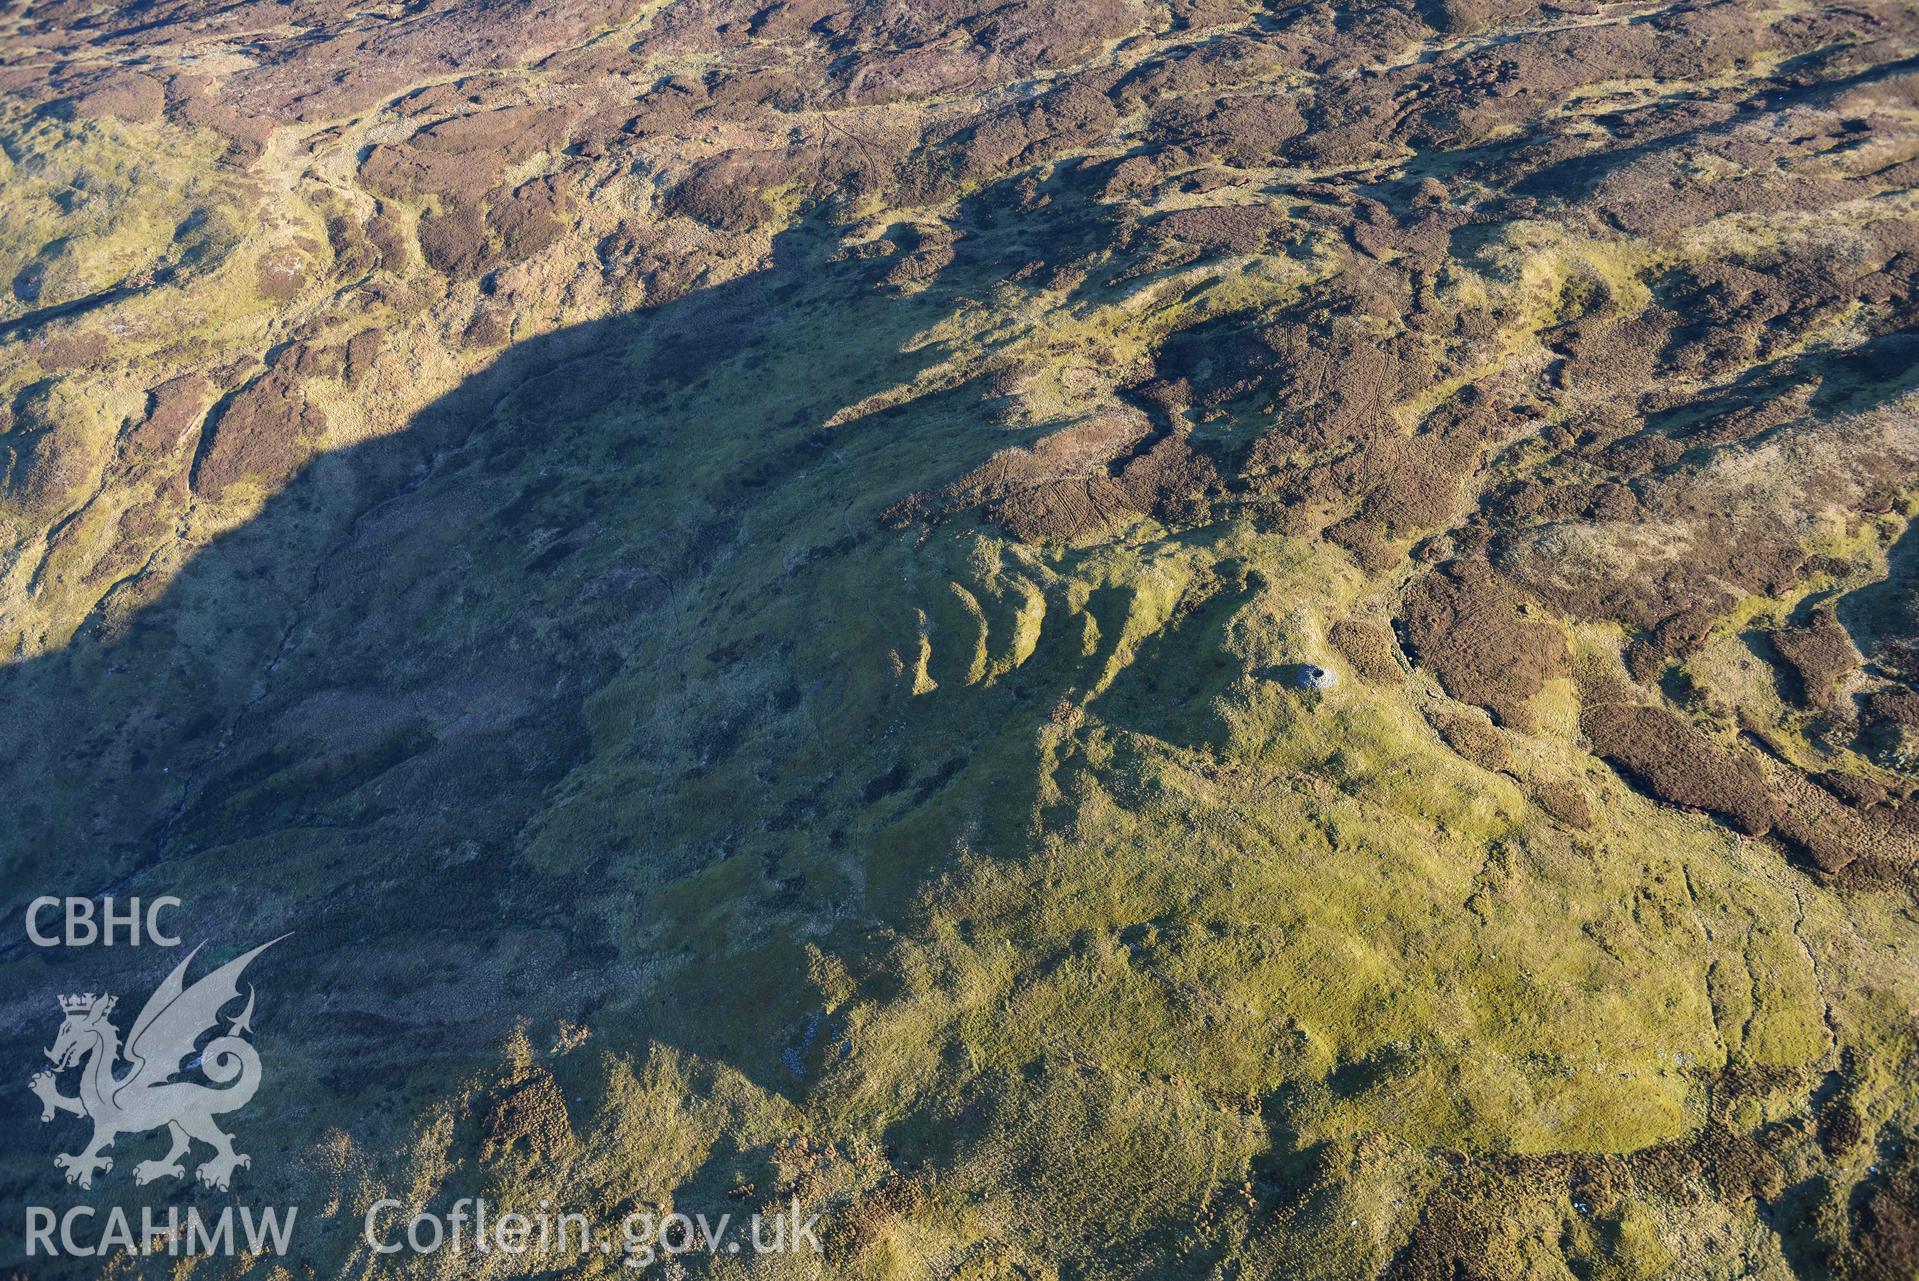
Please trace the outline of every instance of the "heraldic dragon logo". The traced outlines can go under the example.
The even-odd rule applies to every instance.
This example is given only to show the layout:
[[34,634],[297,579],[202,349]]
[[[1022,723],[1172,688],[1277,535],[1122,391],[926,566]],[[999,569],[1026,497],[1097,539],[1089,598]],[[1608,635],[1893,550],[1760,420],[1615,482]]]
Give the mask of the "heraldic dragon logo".
[[[245,967],[278,938],[235,958],[187,987],[183,978],[198,946],[158,986],[135,1020],[123,1046],[110,1017],[117,997],[90,993],[59,998],[64,1019],[54,1044],[46,1053],[55,1068],[35,1074],[29,1086],[43,1104],[42,1122],[51,1121],[58,1112],[86,1116],[95,1124],[91,1140],[80,1153],[53,1158],[69,1182],[90,1189],[95,1173],[113,1169],[112,1159],[101,1154],[121,1135],[167,1127],[173,1145],[163,1158],[139,1162],[133,1169],[136,1184],[185,1176],[181,1161],[195,1139],[215,1149],[196,1169],[197,1178],[212,1189],[227,1190],[234,1169],[251,1165],[213,1118],[240,1109],[252,1099],[262,1078],[258,1053],[247,1040],[255,999],[250,984],[243,1012],[229,1020],[228,1031],[195,1048],[203,1035],[217,1026],[222,1008],[239,997],[238,982]],[[59,1094],[57,1075],[79,1064],[81,1070],[78,1097]],[[195,1066],[220,1089],[174,1077]]]

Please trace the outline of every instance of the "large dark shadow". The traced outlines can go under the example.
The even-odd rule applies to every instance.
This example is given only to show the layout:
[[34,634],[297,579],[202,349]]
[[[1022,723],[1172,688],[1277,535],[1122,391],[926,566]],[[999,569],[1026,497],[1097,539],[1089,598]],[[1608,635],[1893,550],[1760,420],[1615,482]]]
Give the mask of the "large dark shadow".
[[1914,654],[1919,651],[1919,525],[1909,526],[1887,552],[1888,573],[1884,578],[1840,596],[1836,606],[1836,615],[1862,653],[1881,667],[1880,675],[1911,681],[1919,673],[1914,666]]
[[[12,819],[0,839],[10,920],[36,895],[183,898],[170,924],[218,958],[290,933],[248,973],[261,991],[256,1033],[272,1071],[250,1122],[254,1201],[284,1190],[298,1155],[334,1127],[377,1149],[497,1052],[516,1024],[583,1019],[634,1050],[657,1037],[724,1061],[789,1094],[804,1088],[792,1051],[809,1005],[794,923],[838,922],[857,935],[945,857],[936,844],[886,873],[893,895],[880,904],[846,872],[878,829],[912,824],[954,802],[969,746],[937,734],[919,756],[906,685],[884,678],[884,638],[911,639],[910,588],[898,585],[920,536],[888,528],[878,513],[912,487],[946,480],[1007,441],[977,427],[974,384],[830,428],[834,413],[906,382],[945,355],[939,343],[910,343],[1031,257],[1030,227],[1006,212],[980,218],[931,287],[907,294],[879,283],[891,264],[842,254],[839,229],[812,217],[780,235],[764,268],[647,312],[580,326],[516,346],[394,435],[318,457],[246,524],[197,551],[153,602],[105,610],[61,650],[0,670],[0,780]],[[56,992],[112,989],[130,1012],[182,954],[159,949],[36,950],[15,926],[0,941],[14,1078],[23,1084],[59,1025]],[[0,1170],[6,1203],[65,1203],[50,1157],[80,1141],[79,1121],[41,1127],[38,1105],[20,1088],[4,1093],[0,1122],[26,1139]],[[660,991],[632,977],[694,962],[700,921],[674,887],[705,874],[733,888],[720,928],[761,932],[711,949],[733,968]],[[1043,714],[1050,701],[1010,687],[959,709],[988,735]],[[1031,784],[996,776],[973,784],[1016,815]],[[106,1198],[147,1203],[122,1173],[107,1179]],[[122,1141],[123,1167],[152,1154],[150,1137]],[[821,725],[850,750],[822,766]]]

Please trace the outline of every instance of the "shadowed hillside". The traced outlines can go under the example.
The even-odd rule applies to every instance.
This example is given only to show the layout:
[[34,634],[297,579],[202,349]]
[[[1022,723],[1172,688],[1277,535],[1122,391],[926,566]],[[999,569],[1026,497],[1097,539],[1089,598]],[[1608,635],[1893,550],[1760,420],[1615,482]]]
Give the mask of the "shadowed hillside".
[[[51,1163],[85,1132],[17,1090],[0,1115],[24,1139],[0,1165],[7,1204],[299,1204],[293,1276],[628,1276],[621,1259],[374,1258],[358,1235],[369,1205],[554,1204],[614,1225],[635,1210],[819,1212],[824,1254],[681,1259],[690,1275],[862,1277],[1908,1278],[1919,1253],[1915,1094],[1919,681],[1912,570],[1919,303],[1917,32],[1903,7],[1660,5],[745,7],[701,1],[624,11],[551,6],[24,8],[5,19],[0,618],[14,660],[0,671],[1,906],[17,921],[35,895],[172,896],[210,963],[291,931],[249,971],[266,1086],[234,1128],[254,1158],[229,1195],[130,1179],[160,1137],[125,1137],[93,1190],[66,1188]],[[24,1079],[59,1026],[54,992],[112,991],[133,1008],[177,960],[171,953],[45,950],[0,937],[6,1027]],[[32,1260],[29,1275],[171,1275],[172,1261]],[[226,1259],[191,1275],[280,1277],[280,1260]]]

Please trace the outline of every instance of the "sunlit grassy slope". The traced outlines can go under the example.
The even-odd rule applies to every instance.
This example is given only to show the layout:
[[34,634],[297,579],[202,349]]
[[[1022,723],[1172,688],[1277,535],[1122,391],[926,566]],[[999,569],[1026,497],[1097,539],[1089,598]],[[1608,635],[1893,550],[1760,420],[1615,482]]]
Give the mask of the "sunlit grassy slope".
[[[398,496],[357,520],[323,563],[286,563],[371,477],[408,471],[367,446],[268,505],[264,528],[217,543],[130,632],[13,676],[53,707],[162,706],[201,680],[189,656],[255,645],[275,653],[272,683],[215,697],[243,708],[230,739],[174,766],[203,780],[181,794],[164,864],[125,855],[137,885],[181,887],[250,921],[298,920],[319,905],[366,951],[324,964],[332,988],[371,959],[403,1002],[470,1002],[443,1058],[411,1039],[372,1049],[348,1104],[308,1121],[296,1186],[338,1214],[325,1265],[357,1271],[351,1226],[375,1197],[537,1199],[604,1212],[805,1197],[834,1227],[826,1260],[752,1261],[758,1271],[842,1276],[1167,1274],[1363,1276],[1393,1261],[1423,1210],[1465,1176],[1509,1179],[1459,1214],[1533,1276],[1590,1266],[1658,1278],[1692,1242],[1717,1241],[1713,1276],[1782,1256],[1753,1206],[1687,1193],[1719,1164],[1664,1180],[1632,1164],[1649,1154],[1752,1141],[1845,1055],[1868,1113],[1898,1115],[1913,981],[1894,897],[1820,891],[1770,850],[1633,793],[1574,746],[1570,688],[1542,692],[1538,733],[1514,738],[1518,776],[1575,778],[1597,798],[1591,831],[1556,824],[1514,782],[1447,749],[1422,713],[1445,698],[1426,677],[1363,678],[1326,640],[1379,589],[1334,548],[1241,519],[1185,532],[1147,523],[1091,546],[1025,546],[984,525],[889,526],[880,509],[1030,430],[981,425],[966,381],[1016,345],[1117,323],[1109,298],[1004,288],[997,331],[974,316],[1020,236],[980,227],[936,284],[903,297],[836,257],[838,232],[788,232],[775,266],[703,300],[579,340],[573,355],[445,428]],[[282,1043],[276,1099],[342,1088],[335,1058],[365,1053],[362,1034],[346,1026]],[[496,816],[474,789],[504,765],[541,781],[542,802]],[[1333,667],[1339,686],[1305,693],[1283,679],[1302,660]],[[816,425],[882,392],[919,386],[886,408]],[[348,695],[377,664],[381,707]],[[470,1260],[416,1262],[427,1275],[469,1275]],[[1628,1186],[1596,1209],[1582,1178]],[[378,868],[376,883],[341,890],[349,867]],[[388,844],[429,852],[397,867],[382,860]],[[87,822],[79,809],[41,816],[51,830]]]
[[[1836,885],[1770,844],[1644,793],[1596,756],[1580,716],[1622,672],[1627,626],[1525,607],[1564,640],[1567,661],[1527,697],[1531,724],[1495,723],[1399,648],[1387,623],[1484,494],[1527,480],[1560,490],[1608,478],[1569,445],[1591,404],[1554,403],[1445,474],[1461,486],[1420,516],[1380,521],[1379,562],[1328,534],[1345,494],[1259,501],[1252,482],[1341,465],[1353,440],[1275,451],[1202,520],[1134,513],[1088,534],[1023,539],[973,510],[897,509],[1049,434],[1139,406],[1152,363],[1183,340],[1193,381],[1230,381],[1233,336],[1330,296],[1310,335],[1396,342],[1408,319],[1349,282],[1398,263],[1320,182],[1340,166],[1182,169],[1137,201],[1108,187],[1121,144],[962,182],[919,205],[892,191],[830,206],[771,189],[766,223],[669,299],[623,310],[567,274],[603,252],[610,214],[591,205],[538,264],[424,287],[407,252],[363,271],[328,233],[318,171],[380,140],[365,119],[304,158],[287,143],[242,181],[195,131],[24,114],[8,119],[0,250],[15,283],[0,324],[107,293],[156,268],[194,288],[110,298],[111,358],[34,348],[10,374],[5,776],[11,892],[176,893],[223,946],[294,931],[261,972],[267,1060],[248,1195],[302,1204],[311,1226],[298,1261],[107,1266],[147,1276],[618,1276],[621,1260],[375,1259],[357,1227],[378,1197],[443,1209],[462,1195],[594,1213],[805,1206],[824,1215],[826,1254],[683,1260],[711,1277],[1746,1278],[1899,1276],[1849,1247],[1871,1205],[1912,1194],[1919,925],[1900,879]],[[1412,443],[1477,393],[1522,401],[1552,383],[1581,320],[1637,315],[1691,267],[1839,243],[1912,216],[1896,191],[1809,214],[1716,217],[1652,238],[1523,207],[1454,229],[1418,290],[1433,373],[1367,428]],[[1810,458],[1891,455],[1914,406],[1896,371],[1833,410],[1721,457],[1699,504],[1786,510],[1802,549],[1845,561],[1772,594],[1744,593],[1641,696],[1730,743],[1744,732],[1796,766],[1892,779],[1758,664],[1750,634],[1869,581],[1897,582],[1910,481],[1867,513],[1797,495]],[[213,448],[142,440],[147,360],[197,369],[244,347],[249,387],[302,334],[299,395],[333,417],[284,469],[210,496],[187,481]],[[1158,411],[1221,458],[1242,457],[1286,416],[1253,394]],[[1144,229],[1174,211],[1271,206],[1269,248],[1181,250]],[[1627,529],[1650,564],[1690,536],[1676,519],[1567,520],[1554,573],[1614,554],[1593,531]],[[1495,131],[1465,158],[1434,150],[1417,174],[1344,176],[1408,217],[1417,177],[1452,177],[1514,143]],[[1863,305],[1813,318],[1726,384],[1859,338]],[[4,955],[24,1044],[46,1031],[40,995],[75,972],[20,948]],[[376,318],[396,353],[370,391],[325,357]],[[473,338],[494,289],[519,286],[549,333]],[[46,1151],[5,1163],[9,1198],[47,1195]],[[1563,109],[1596,118],[1639,102],[1637,80]],[[1342,623],[1382,638],[1373,664],[1334,639]],[[382,204],[408,236],[438,197]],[[162,969],[149,957],[107,976],[130,994]],[[1301,690],[1298,664],[1329,667],[1335,687]],[[39,1138],[23,1094],[0,1121]]]

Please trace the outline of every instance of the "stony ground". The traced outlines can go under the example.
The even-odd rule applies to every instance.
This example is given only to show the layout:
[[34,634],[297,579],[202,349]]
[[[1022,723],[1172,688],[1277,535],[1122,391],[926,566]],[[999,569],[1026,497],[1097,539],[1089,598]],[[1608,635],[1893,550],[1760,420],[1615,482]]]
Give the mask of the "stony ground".
[[[266,1089],[245,1122],[244,1197],[307,1206],[299,1259],[202,1263],[191,1276],[629,1276],[618,1260],[372,1259],[356,1227],[377,1198],[719,1211],[801,1201],[828,1226],[823,1257],[682,1259],[712,1277],[1874,1278],[1919,1272],[1919,235],[1919,13],[1898,2],[942,3],[73,3],[13,4],[0,23],[0,833],[9,919],[36,893],[181,895],[191,934],[230,954],[294,930],[258,967]],[[114,987],[131,1006],[175,960],[157,953],[56,957],[4,938],[0,1012],[23,1079],[58,1022],[51,992]],[[0,1106],[7,1206],[67,1196],[48,1160],[65,1142],[22,1088]],[[176,1276],[154,1260],[69,1267],[73,1275]]]

